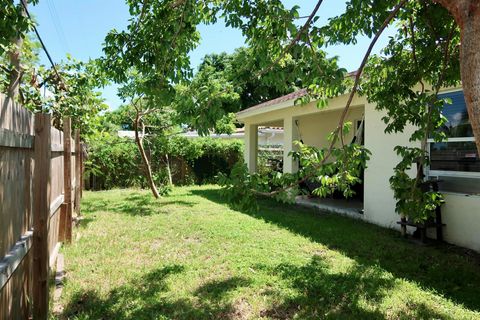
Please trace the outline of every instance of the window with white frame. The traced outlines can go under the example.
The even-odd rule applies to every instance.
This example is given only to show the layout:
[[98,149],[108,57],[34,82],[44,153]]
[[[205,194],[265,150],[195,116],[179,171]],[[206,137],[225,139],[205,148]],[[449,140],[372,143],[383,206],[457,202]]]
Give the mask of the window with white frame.
[[453,104],[446,104],[443,110],[443,114],[448,120],[444,126],[440,129],[445,133],[448,138],[446,142],[436,143],[429,139],[430,166],[428,175],[432,177],[437,177],[444,182],[444,189],[451,189],[447,191],[455,191],[479,193],[479,187],[472,189],[471,185],[478,185],[478,178],[480,178],[480,159],[476,147],[473,133],[468,116],[463,92],[463,90],[440,94],[439,98],[450,98]]

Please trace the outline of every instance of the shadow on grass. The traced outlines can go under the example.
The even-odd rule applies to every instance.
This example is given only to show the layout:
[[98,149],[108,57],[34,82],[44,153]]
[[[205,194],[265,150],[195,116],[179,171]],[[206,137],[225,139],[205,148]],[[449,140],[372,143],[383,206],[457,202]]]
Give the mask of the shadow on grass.
[[[439,245],[435,247],[422,247],[408,242],[401,238],[397,232],[359,221],[335,215],[324,215],[320,216],[311,210],[280,204],[268,199],[261,199],[260,204],[260,210],[255,213],[244,213],[253,217],[275,224],[292,232],[306,237],[316,242],[338,251],[355,260],[357,264],[366,268],[373,267],[385,270],[393,274],[397,278],[404,278],[416,283],[425,289],[433,290],[453,301],[475,311],[480,311],[480,266],[475,258],[467,257],[449,249],[448,245]],[[327,294],[331,299],[343,296],[340,292],[329,293],[322,285],[328,286],[327,282],[318,284],[315,272],[321,272],[321,266],[313,259],[312,264],[305,266],[303,270],[296,270],[294,266],[283,268],[281,273],[287,278],[293,279],[294,283],[301,284],[304,277],[305,290],[319,290],[319,294]],[[362,267],[353,271],[344,279],[332,281],[338,287],[338,281],[343,283],[347,282],[346,292],[355,291],[346,296],[346,303],[357,300],[357,294],[369,294],[369,287],[363,279]],[[220,195],[218,189],[191,190],[192,194],[200,196],[217,203],[225,204],[225,200]],[[388,284],[383,283],[381,279],[372,279],[373,285],[381,288]],[[418,312],[433,314],[424,306],[418,306]],[[304,301],[298,301],[292,304],[308,303],[308,293]],[[285,304],[280,309],[289,310],[288,303]],[[310,302],[312,308],[315,306]]]
[[165,198],[157,199],[148,193],[132,193],[120,201],[113,201],[109,202],[104,200],[86,201],[84,202],[85,210],[92,212],[104,210],[106,209],[121,213],[133,216],[151,216],[151,215],[168,213],[166,206],[173,205],[187,206],[192,207],[196,203],[182,200],[166,200]]
[[[299,319],[385,319],[386,315],[374,308],[366,307],[365,302],[375,306],[379,305],[395,285],[395,279],[391,277],[386,277],[381,268],[357,264],[346,273],[334,273],[330,271],[331,266],[315,254],[308,263],[301,266],[285,263],[272,268],[265,266],[256,266],[287,281],[290,288],[294,289],[297,293],[261,312],[261,316],[271,319],[291,319],[295,317]],[[402,314],[403,310],[395,311],[395,318],[418,318],[439,319],[445,316],[424,305],[417,305],[404,311],[410,314]]]
[[200,287],[195,294],[198,299],[177,298],[177,299],[165,298],[165,294],[171,290],[167,280],[169,276],[184,272],[184,267],[180,265],[171,265],[148,273],[142,277],[113,290],[106,295],[101,295],[93,290],[81,291],[74,294],[64,309],[61,318],[66,319],[76,318],[85,319],[167,319],[237,319],[237,309],[234,304],[229,303],[226,297],[230,291],[250,283],[247,279],[235,277],[221,281],[208,282]]
[[94,200],[89,200],[87,201],[83,200],[81,204],[81,210],[83,214],[88,213],[94,213],[98,211],[100,211],[107,210],[109,202],[105,200],[96,199]]
[[233,290],[238,287],[244,287],[248,286],[251,282],[247,279],[240,277],[233,277],[223,280],[213,280],[205,284],[200,287],[195,291],[195,295],[211,301],[220,300],[225,292]]
[[113,207],[113,211],[124,213],[133,216],[148,216],[153,215],[159,213],[158,210],[159,204],[158,200],[154,198],[151,194],[145,194],[135,193],[130,195],[125,198],[120,202],[115,202],[119,204]]
[[95,216],[91,217],[87,217],[89,218],[83,217],[81,217],[78,222],[76,226],[79,228],[84,229],[92,222],[95,220]]

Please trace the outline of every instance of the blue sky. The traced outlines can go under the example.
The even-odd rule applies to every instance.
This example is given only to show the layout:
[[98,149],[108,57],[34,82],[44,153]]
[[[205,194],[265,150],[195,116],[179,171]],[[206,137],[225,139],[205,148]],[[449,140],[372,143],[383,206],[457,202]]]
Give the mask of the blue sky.
[[[30,7],[30,12],[34,14],[39,25],[38,29],[54,61],[65,59],[67,53],[80,60],[87,60],[91,58],[96,58],[102,55],[102,45],[106,34],[113,28],[123,29],[127,26],[129,17],[128,8],[124,0],[40,0],[38,5]],[[209,26],[200,26],[202,41],[201,45],[190,54],[193,68],[198,65],[205,54],[217,52],[233,52],[234,49],[243,45],[244,39],[239,31],[230,28],[226,28],[221,24]],[[336,55],[340,57],[340,65],[349,70],[354,70],[358,68],[364,53],[369,43],[369,39],[361,39],[355,46],[342,46],[326,48],[330,55]],[[334,0],[325,0],[320,9],[320,23],[324,22],[330,17],[340,14],[345,6],[344,1]],[[110,86],[103,89],[103,95],[108,105],[114,110],[121,104],[121,100],[116,96],[116,86]],[[300,15],[308,15],[317,1],[301,0],[283,0],[284,4],[289,8],[296,4],[301,7]],[[388,41],[388,32],[382,36],[376,47],[375,53]],[[46,64],[47,60],[42,52],[42,62]]]

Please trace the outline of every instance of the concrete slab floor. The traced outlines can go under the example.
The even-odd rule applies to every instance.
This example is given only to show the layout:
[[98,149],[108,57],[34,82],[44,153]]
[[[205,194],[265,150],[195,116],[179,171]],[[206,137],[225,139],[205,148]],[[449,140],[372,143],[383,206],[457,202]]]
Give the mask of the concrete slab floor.
[[297,205],[309,208],[314,208],[322,211],[339,214],[346,215],[357,218],[363,218],[363,205],[362,201],[355,199],[342,199],[320,198],[310,198],[306,196],[300,196],[296,198]]

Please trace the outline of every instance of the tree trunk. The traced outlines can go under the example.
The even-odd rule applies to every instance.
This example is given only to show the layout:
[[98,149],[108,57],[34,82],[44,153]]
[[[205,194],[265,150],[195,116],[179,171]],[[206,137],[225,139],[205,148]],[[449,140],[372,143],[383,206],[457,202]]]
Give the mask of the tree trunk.
[[[461,75],[464,93],[470,121],[472,126],[479,155],[480,155],[480,11],[477,6],[476,11],[465,21],[461,30],[461,46],[460,57]],[[476,1],[478,5],[480,1]]]
[[169,157],[168,154],[165,154],[165,161],[167,174],[168,178],[168,182],[171,187],[173,184],[172,174],[171,170]]
[[461,75],[462,84],[469,117],[473,130],[475,138],[477,150],[480,156],[480,0],[435,0],[449,11],[452,15],[460,28],[461,34],[460,59]]
[[21,71],[20,70],[20,52],[23,41],[20,39],[14,42],[16,46],[9,54],[11,69],[9,77],[9,84],[7,94],[10,99],[15,100],[19,96],[20,88]]
[[155,198],[160,198],[160,195],[153,179],[150,163],[146,155],[145,150],[143,144],[144,130],[142,130],[142,137],[140,137],[139,132],[139,125],[141,125],[141,117],[138,111],[135,118],[134,128],[135,130],[135,140],[139,149],[142,159],[144,166],[144,172],[148,183]]
[[[19,34],[18,38],[11,40],[15,45],[9,53],[9,57],[10,61],[11,69],[9,77],[9,85],[7,90],[7,94],[10,99],[15,100],[19,96],[20,92],[20,85],[22,73],[21,68],[21,54],[23,43],[23,39]],[[25,10],[22,10],[22,13],[25,17],[26,13]],[[26,0],[25,3],[26,6]]]

